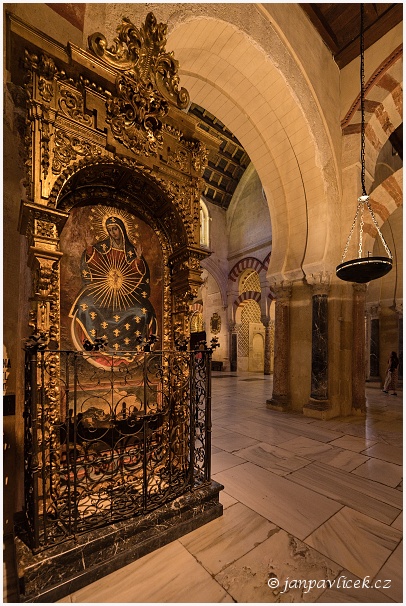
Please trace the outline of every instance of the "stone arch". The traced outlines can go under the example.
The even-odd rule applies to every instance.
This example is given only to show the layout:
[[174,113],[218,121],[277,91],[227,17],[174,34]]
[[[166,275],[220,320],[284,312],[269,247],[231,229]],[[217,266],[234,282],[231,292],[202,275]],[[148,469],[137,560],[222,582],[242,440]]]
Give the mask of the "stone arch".
[[[403,121],[403,69],[402,65],[403,49],[400,45],[380,64],[365,84],[365,152],[366,168],[371,175],[375,175],[375,168],[379,153],[391,135]],[[358,94],[341,123],[343,135],[359,134],[361,130],[360,117],[360,96]]]
[[210,256],[206,258],[202,261],[201,265],[203,269],[207,270],[211,275],[218,285],[222,300],[222,304],[224,308],[227,306],[227,286],[225,277],[216,261]]
[[[370,203],[379,227],[388,219],[395,210],[403,204],[403,169],[401,169],[389,177],[374,190],[370,197]],[[378,237],[377,229],[373,222],[369,213],[365,214],[364,233],[364,243],[365,249],[372,250],[374,243],[373,241]]]
[[261,293],[254,291],[246,291],[237,297],[234,302],[234,306],[235,310],[242,304],[246,301],[250,300],[254,300],[256,303],[260,304],[261,298]]
[[264,268],[263,263],[254,257],[246,257],[242,259],[235,264],[229,273],[229,279],[234,282],[238,280],[241,273],[248,269],[251,269],[255,271],[259,274]]
[[159,183],[141,166],[132,167],[129,162],[117,158],[111,159],[81,161],[72,165],[62,173],[55,183],[49,199],[49,205],[59,210],[68,211],[74,206],[88,203],[89,196],[103,204],[108,204],[113,198],[132,212],[153,222],[160,231],[161,240],[167,242],[171,252],[188,245],[191,239],[190,234],[186,233],[185,227],[175,203],[173,196],[168,195],[163,186]]
[[[163,257],[163,284],[168,287],[163,289],[163,303],[162,328],[163,346],[167,347],[176,337],[176,330],[188,332],[190,324],[187,318],[190,312],[189,306],[194,288],[201,283],[199,263],[198,280],[192,275],[199,260],[191,258],[189,251],[194,244],[193,235],[183,220],[176,196],[167,192],[163,183],[149,174],[149,170],[140,165],[119,158],[109,159],[83,160],[70,166],[55,183],[51,193],[50,202],[57,210],[69,214],[73,208],[94,204],[109,206],[118,206],[145,221],[154,231],[159,241]],[[181,324],[175,322],[176,315],[182,318]],[[183,270],[188,267],[188,276]]]
[[[274,250],[269,270],[274,275],[292,275],[303,278],[303,264],[325,263],[330,239],[335,237],[330,211],[338,199],[337,163],[322,115],[304,74],[269,22],[263,23],[276,47],[273,54],[252,40],[248,34],[226,20],[205,16],[197,16],[175,25],[168,37],[171,47],[175,49],[181,66],[180,73],[193,101],[215,114],[240,140],[254,164],[266,192],[273,230]],[[319,216],[322,229],[316,233],[309,218],[313,213]],[[328,189],[330,204],[325,203]],[[269,96],[269,86],[276,92]],[[304,94],[297,95],[298,85]],[[296,90],[289,84],[294,81]],[[255,62],[256,70],[251,69]]]

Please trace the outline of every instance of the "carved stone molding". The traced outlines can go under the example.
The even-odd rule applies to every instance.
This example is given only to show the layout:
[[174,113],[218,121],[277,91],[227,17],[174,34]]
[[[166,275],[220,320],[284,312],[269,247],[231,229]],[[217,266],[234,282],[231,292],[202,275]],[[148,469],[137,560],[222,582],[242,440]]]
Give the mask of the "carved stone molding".
[[280,303],[287,304],[292,296],[292,282],[284,280],[280,282],[274,282],[270,287],[272,292],[276,299]]
[[306,276],[306,280],[311,287],[314,295],[327,295],[330,289],[332,276],[330,272],[323,272],[325,271],[319,273]]

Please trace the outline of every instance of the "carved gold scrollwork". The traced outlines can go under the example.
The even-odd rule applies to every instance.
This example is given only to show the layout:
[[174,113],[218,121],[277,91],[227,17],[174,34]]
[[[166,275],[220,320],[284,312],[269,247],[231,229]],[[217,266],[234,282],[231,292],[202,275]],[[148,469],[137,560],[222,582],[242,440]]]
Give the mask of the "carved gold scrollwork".
[[168,164],[175,166],[182,171],[187,170],[189,157],[187,151],[181,148],[179,148],[174,151],[170,150],[168,152]]
[[185,88],[179,89],[178,63],[174,58],[172,53],[165,53],[167,25],[162,23],[158,23],[153,13],[149,13],[144,24],[138,29],[128,18],[124,17],[121,24],[117,28],[118,37],[114,39],[113,45],[109,48],[105,36],[99,32],[89,36],[89,48],[101,59],[118,70],[125,71],[137,81],[143,82],[147,86],[157,90],[167,100],[181,109],[186,108],[189,102],[189,95]]
[[49,112],[47,108],[43,108],[41,124],[41,148],[42,152],[41,157],[41,162],[43,173],[44,178],[46,178],[48,174],[50,163],[50,151],[49,147],[50,139],[50,125],[49,127],[50,119]]
[[82,140],[78,137],[74,135],[70,135],[60,129],[56,129],[55,132],[54,149],[52,171],[54,174],[58,174],[71,162],[77,159],[78,156],[87,157],[98,155],[99,151],[98,147]]
[[163,145],[162,128],[162,122],[160,118],[164,117],[168,111],[168,103],[162,98],[133,80],[124,75],[118,75],[116,81],[118,96],[107,98],[107,121],[110,125],[114,136],[133,152],[137,154],[150,155],[156,155]]
[[74,120],[88,126],[92,127],[92,116],[84,114],[84,107],[83,98],[81,94],[66,87],[60,86],[60,95],[58,103],[61,112],[68,116]]
[[200,141],[185,141],[186,146],[190,149],[192,158],[192,165],[195,171],[202,174],[208,163],[208,157],[209,155],[207,147]]
[[38,90],[44,102],[49,103],[52,99],[54,95],[54,80],[58,73],[58,70],[52,58],[44,54],[39,55],[31,54],[27,50],[25,53],[25,67],[38,73]]

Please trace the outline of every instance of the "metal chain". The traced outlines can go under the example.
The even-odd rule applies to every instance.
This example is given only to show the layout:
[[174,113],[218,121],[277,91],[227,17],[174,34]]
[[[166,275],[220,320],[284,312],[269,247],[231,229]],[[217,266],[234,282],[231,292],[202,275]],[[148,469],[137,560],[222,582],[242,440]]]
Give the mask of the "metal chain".
[[364,89],[365,85],[364,62],[364,4],[361,4],[361,22],[360,45],[360,53],[361,57],[360,66],[360,73],[361,87],[360,96],[361,118],[361,150],[360,154],[361,166],[361,175],[362,195],[367,195],[365,184],[365,94]]
[[359,240],[358,257],[361,258],[362,256],[362,242],[363,236],[364,216],[364,203],[360,202],[361,207],[360,222]]
[[356,225],[358,214],[361,206],[361,202],[359,200],[358,204],[356,214],[354,218],[352,226],[343,253],[341,262],[343,263],[345,260],[348,250],[350,242],[351,239]]
[[382,234],[370,203],[368,198],[366,201],[367,206],[372,218],[383,245],[387,254],[391,260],[393,258],[392,254]]
[[365,95],[364,50],[364,4],[361,4],[361,22],[360,45],[360,53],[361,57],[360,66],[360,73],[361,87],[360,98],[361,120],[361,149],[360,153],[361,167],[361,176],[362,196],[358,198],[358,204],[356,214],[344,250],[342,258],[342,264],[346,257],[351,239],[357,222],[358,215],[360,214],[360,226],[358,252],[358,257],[362,258],[362,247],[364,220],[364,204],[366,204],[386,252],[390,259],[393,259],[392,254],[381,232],[371,206],[369,200],[365,185]]

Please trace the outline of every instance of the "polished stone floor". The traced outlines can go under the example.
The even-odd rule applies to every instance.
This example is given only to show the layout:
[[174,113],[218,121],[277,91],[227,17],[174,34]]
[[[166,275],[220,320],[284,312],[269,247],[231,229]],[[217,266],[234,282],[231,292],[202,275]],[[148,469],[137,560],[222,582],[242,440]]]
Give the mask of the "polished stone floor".
[[[220,499],[224,507],[224,515],[174,542],[66,597],[62,602],[103,603],[292,602],[347,602],[381,603],[402,602],[402,390],[394,397],[383,394],[377,384],[367,384],[368,417],[351,417],[322,421],[265,409],[265,402],[272,392],[272,378],[257,374],[213,373],[213,400],[212,477],[225,486]],[[14,601],[15,595],[7,557],[4,601]]]

